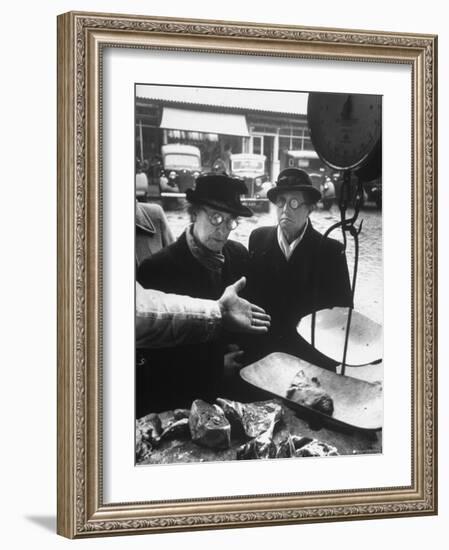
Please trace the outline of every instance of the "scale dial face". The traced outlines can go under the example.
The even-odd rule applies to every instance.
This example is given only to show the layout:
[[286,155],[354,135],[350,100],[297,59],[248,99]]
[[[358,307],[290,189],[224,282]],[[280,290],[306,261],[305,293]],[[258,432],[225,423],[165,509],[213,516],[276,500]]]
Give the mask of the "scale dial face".
[[310,92],[308,102],[308,120],[312,142],[318,155],[331,167],[338,170],[353,169],[363,164],[368,158],[381,137],[381,96],[377,95]]

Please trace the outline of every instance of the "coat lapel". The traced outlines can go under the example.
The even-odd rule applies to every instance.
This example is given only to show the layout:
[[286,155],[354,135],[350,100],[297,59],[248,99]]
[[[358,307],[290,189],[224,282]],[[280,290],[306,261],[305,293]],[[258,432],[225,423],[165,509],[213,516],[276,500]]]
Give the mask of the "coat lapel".
[[277,226],[273,226],[270,230],[262,247],[260,254],[260,258],[263,258],[263,262],[271,265],[275,273],[279,273],[283,269],[287,263],[287,261],[281,249],[280,248],[277,236]]
[[315,230],[309,220],[308,226],[302,239],[293,252],[290,258],[290,261],[292,264],[305,257],[308,258],[315,258],[319,245],[321,239],[321,235]]
[[[319,248],[320,234],[314,230],[309,219],[309,224],[301,241],[296,247],[287,263],[287,278],[293,286],[292,288],[301,289],[306,289],[313,285],[314,273],[317,253]],[[281,256],[285,259],[281,251]]]
[[136,227],[137,227],[147,233],[154,234],[156,233],[156,229],[153,222],[148,214],[142,206],[136,205]]

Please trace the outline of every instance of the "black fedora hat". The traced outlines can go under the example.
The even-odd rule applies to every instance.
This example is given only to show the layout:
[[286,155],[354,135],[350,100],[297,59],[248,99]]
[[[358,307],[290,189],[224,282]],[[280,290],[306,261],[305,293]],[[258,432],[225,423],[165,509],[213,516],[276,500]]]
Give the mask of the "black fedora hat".
[[290,191],[302,191],[303,193],[308,195],[312,202],[318,202],[321,198],[321,192],[313,186],[312,182],[307,172],[296,168],[289,168],[280,172],[276,183],[276,187],[271,188],[267,193],[267,196],[271,202],[275,202],[279,193]]
[[186,189],[186,198],[191,204],[204,205],[238,216],[250,217],[254,214],[249,208],[241,204],[240,195],[248,193],[247,187],[244,182],[237,178],[233,178],[225,174],[210,173],[199,176],[196,180],[196,185],[194,190],[190,189]]

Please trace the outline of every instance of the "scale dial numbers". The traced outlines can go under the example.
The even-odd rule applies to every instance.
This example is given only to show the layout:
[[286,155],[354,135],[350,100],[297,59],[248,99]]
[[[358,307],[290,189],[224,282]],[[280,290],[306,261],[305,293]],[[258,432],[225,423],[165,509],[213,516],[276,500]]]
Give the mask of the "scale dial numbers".
[[358,167],[365,162],[379,141],[381,134],[381,96],[376,95],[330,93],[311,92],[308,98],[308,119],[312,142],[318,155],[331,167],[340,170],[353,169]]

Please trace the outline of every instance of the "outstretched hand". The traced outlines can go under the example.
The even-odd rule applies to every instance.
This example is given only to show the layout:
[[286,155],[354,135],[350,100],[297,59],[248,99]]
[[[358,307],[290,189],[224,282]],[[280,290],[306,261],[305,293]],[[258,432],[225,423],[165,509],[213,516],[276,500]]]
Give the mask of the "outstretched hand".
[[223,327],[227,330],[234,332],[257,334],[262,334],[267,332],[270,326],[270,316],[260,307],[238,296],[238,293],[242,291],[246,284],[246,279],[243,277],[233,284],[227,287],[218,302],[222,316]]

